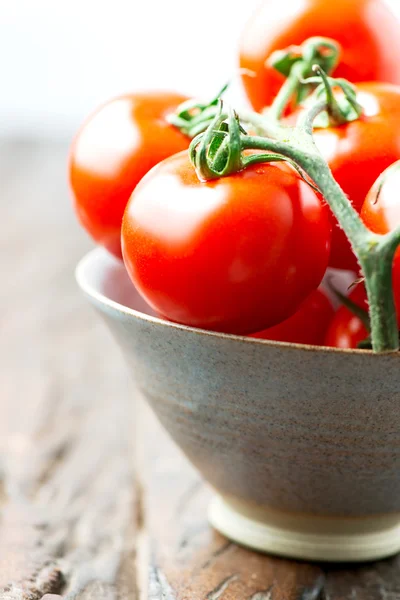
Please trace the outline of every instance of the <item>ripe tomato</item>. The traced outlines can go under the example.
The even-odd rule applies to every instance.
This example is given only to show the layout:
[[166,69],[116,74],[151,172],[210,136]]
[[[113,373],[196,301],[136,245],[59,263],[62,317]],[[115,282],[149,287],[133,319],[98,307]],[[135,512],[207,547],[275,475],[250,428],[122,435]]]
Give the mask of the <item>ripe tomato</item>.
[[122,247],[125,264],[134,284],[153,309],[168,320],[196,327],[232,333],[251,333],[280,322],[294,313],[300,304],[319,284],[325,272],[329,254],[331,221],[329,212],[311,188],[289,166],[267,164],[255,165],[238,173],[211,181],[200,181],[186,153],[177,154],[154,167],[136,188],[126,208],[122,229]]
[[335,76],[346,78],[353,82],[366,81],[380,81],[400,83],[400,64],[398,60],[400,53],[400,26],[396,18],[381,0],[298,0],[286,1],[264,0],[246,27],[242,35],[240,47],[240,66],[253,72],[255,76],[243,74],[243,81],[246,92],[255,109],[260,110],[271,103],[284,80],[282,76],[270,66],[266,65],[266,61],[273,51],[287,48],[291,45],[299,45],[309,38],[315,36],[323,36],[337,40],[342,46],[342,53],[340,65],[335,72]]
[[156,164],[165,158],[188,147],[190,140],[165,120],[165,115],[175,110],[177,106],[187,98],[174,93],[149,92],[122,96],[114,99],[98,109],[85,123],[73,142],[70,154],[70,180],[76,212],[79,220],[95,241],[104,246],[117,257],[121,257],[120,237],[123,213],[128,200],[133,190],[142,177]]
[[286,342],[313,345],[322,345],[324,341],[327,328],[334,315],[334,311],[331,303],[325,294],[318,288],[303,302],[296,313],[281,323],[270,328],[254,334],[250,337]]
[[[398,163],[384,173],[375,183],[368,194],[362,207],[361,216],[367,227],[375,233],[384,234],[395,229],[400,226],[400,163]],[[398,316],[400,321],[400,248],[396,253],[393,265],[393,282],[394,292]]]
[[[365,83],[357,85],[358,99],[364,110],[364,115],[360,119],[341,126],[315,130],[314,140],[330,166],[334,177],[348,196],[356,210],[360,212],[367,192],[380,174],[391,164],[400,158],[400,87],[382,83]],[[357,260],[344,233],[338,225],[333,228],[330,266],[343,269],[358,270]]]
[[[357,348],[359,343],[365,340],[369,334],[362,321],[359,317],[355,315],[345,306],[341,306],[336,313],[331,322],[325,337],[324,345],[331,347],[344,348],[344,349]],[[349,298],[362,309],[368,310],[367,296],[363,285],[358,285],[350,295]]]

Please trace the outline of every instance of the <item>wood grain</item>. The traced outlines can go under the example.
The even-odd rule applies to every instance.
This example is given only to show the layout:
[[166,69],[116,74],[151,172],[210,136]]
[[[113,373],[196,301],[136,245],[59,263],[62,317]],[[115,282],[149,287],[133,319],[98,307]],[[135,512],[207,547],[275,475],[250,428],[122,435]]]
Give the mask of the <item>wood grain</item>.
[[1,239],[0,267],[2,275],[0,372],[1,406],[0,433],[0,462],[2,474],[0,540],[0,597],[6,599],[37,600],[46,594],[74,598],[101,600],[116,597],[136,598],[135,561],[135,513],[133,477],[133,412],[126,371],[119,352],[105,328],[77,291],[73,274],[74,265],[90,245],[77,227],[70,207],[65,180],[66,146],[38,146],[34,144],[15,143],[2,146],[0,153],[1,211],[6,233]]
[[78,292],[73,275],[74,265],[91,245],[75,223],[65,182],[66,146],[16,142],[0,144],[0,211],[4,227],[0,242],[1,295],[0,396],[1,407],[0,430],[0,599],[5,600],[95,600],[391,600],[400,599],[400,566],[398,557],[380,563],[356,567],[312,565],[271,558],[240,548],[213,531],[208,525],[205,512],[211,493],[156,421],[147,406],[134,393],[119,351],[102,323]]

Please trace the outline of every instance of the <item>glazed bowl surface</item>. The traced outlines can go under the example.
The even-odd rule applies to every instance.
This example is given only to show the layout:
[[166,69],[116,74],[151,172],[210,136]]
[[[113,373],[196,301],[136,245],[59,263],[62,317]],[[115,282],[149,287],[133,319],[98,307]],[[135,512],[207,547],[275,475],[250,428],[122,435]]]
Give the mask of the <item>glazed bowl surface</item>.
[[400,355],[375,355],[366,351],[347,351],[274,342],[199,330],[161,320],[154,315],[134,289],[122,263],[98,248],[89,254],[77,266],[77,280],[84,293],[104,318],[122,349],[132,372],[136,387],[149,403],[166,430],[218,494],[210,510],[211,522],[230,538],[259,549],[300,558],[328,560],[364,560],[388,555],[400,550]]

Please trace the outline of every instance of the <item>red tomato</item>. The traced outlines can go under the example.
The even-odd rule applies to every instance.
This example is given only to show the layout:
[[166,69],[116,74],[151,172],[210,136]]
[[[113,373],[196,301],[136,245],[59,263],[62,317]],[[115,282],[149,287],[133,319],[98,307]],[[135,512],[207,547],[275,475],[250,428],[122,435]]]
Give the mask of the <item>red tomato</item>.
[[327,328],[334,315],[334,311],[330,301],[327,297],[321,290],[317,289],[302,303],[298,311],[293,315],[281,323],[270,328],[252,335],[252,337],[285,342],[314,345],[322,345],[324,341]]
[[400,27],[399,22],[382,0],[296,0],[288,1],[264,0],[244,30],[240,46],[240,66],[253,72],[255,76],[243,74],[243,83],[248,96],[255,109],[259,110],[271,104],[284,80],[282,76],[270,66],[266,65],[266,61],[273,51],[287,48],[292,45],[299,45],[309,38],[315,36],[323,36],[337,40],[342,46],[342,55],[340,64],[335,72],[335,76],[346,78],[353,82],[366,81],[382,81],[400,84]]
[[[366,195],[378,176],[391,164],[400,158],[400,87],[378,83],[364,83],[357,86],[359,103],[364,107],[364,114],[360,119],[341,126],[324,129],[316,129],[314,136],[317,145],[328,162],[337,181],[348,196],[356,210],[360,212]],[[343,269],[358,270],[357,260],[343,231],[337,224],[332,233],[332,248],[330,260],[330,266]]]
[[157,165],[142,181],[133,194],[126,208],[122,229],[122,245],[124,261],[133,283],[154,310],[169,320],[191,326],[232,333],[251,333],[280,322],[295,312],[300,304],[319,284],[326,269],[330,244],[330,212],[309,186],[288,166],[267,164],[256,165],[233,175],[206,182],[200,181],[185,151],[176,155]]
[[[370,335],[359,317],[355,315],[345,306],[341,306],[333,318],[326,334],[324,345],[334,347],[347,349],[352,348],[357,348],[359,343],[365,340]],[[360,307],[367,311],[368,307],[367,298],[364,286],[358,285],[350,295],[349,298]]]
[[142,177],[156,164],[165,158],[188,147],[190,140],[164,119],[166,115],[175,110],[177,106],[187,98],[174,93],[148,92],[118,97],[110,101],[95,112],[83,126],[73,142],[70,154],[70,179],[76,212],[81,223],[97,243],[104,246],[117,257],[121,257],[120,237],[123,213],[128,200],[133,190]]
[[[400,163],[396,168],[388,169],[375,183],[368,194],[361,210],[361,217],[369,229],[376,233],[384,234],[395,229],[400,226]],[[400,248],[395,255],[393,267],[393,280],[394,292],[399,320],[400,323]]]

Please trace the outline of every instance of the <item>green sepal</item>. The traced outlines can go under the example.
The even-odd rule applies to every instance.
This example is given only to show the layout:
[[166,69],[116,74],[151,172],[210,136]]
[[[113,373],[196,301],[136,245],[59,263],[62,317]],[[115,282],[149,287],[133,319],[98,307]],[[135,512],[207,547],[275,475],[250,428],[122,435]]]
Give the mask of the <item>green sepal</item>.
[[302,56],[301,47],[293,46],[285,50],[278,50],[272,53],[267,61],[267,64],[272,67],[286,78],[288,77],[291,71],[294,64],[302,60]]

